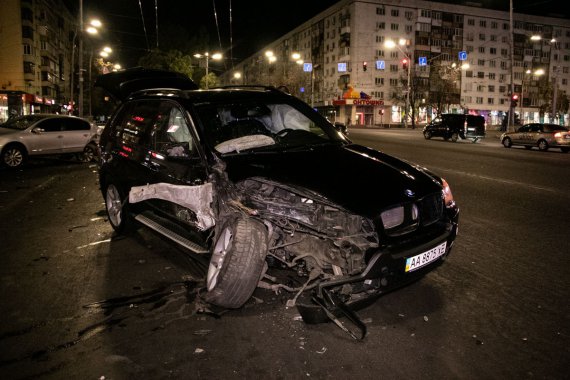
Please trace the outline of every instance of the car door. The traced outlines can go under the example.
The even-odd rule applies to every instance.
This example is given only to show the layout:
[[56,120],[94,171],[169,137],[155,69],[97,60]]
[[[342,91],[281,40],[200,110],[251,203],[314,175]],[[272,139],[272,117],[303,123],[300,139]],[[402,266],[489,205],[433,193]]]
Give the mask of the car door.
[[443,122],[441,117],[437,117],[430,122],[429,130],[433,136],[435,136],[439,137],[444,136],[445,128],[443,125]]
[[190,227],[195,230],[201,230],[203,226],[198,215],[200,209],[211,207],[208,201],[206,205],[203,200],[199,199],[200,194],[212,193],[207,180],[208,176],[204,159],[198,143],[196,132],[193,128],[189,116],[179,104],[169,101],[163,101],[160,106],[160,122],[156,123],[150,135],[150,149],[147,164],[153,173],[150,183],[161,184],[161,189],[171,193],[162,199],[154,199],[150,201],[152,207],[172,221],[186,227]]
[[510,137],[513,144],[517,145],[521,145],[526,144],[526,142],[528,138],[528,133],[530,130],[530,124],[526,124],[528,125],[521,126],[516,132],[512,133],[509,137]]
[[91,139],[91,128],[89,122],[79,118],[70,118],[72,117],[62,119],[63,129],[63,136],[62,149],[64,153],[81,152]]
[[26,136],[26,144],[30,155],[57,154],[62,152],[63,136],[62,130],[63,126],[60,118],[53,117],[49,117],[39,121],[34,125]]
[[542,132],[542,125],[540,124],[534,123],[536,124],[531,124],[529,129],[526,133],[525,138],[525,144],[530,145],[536,145],[536,144],[541,136]]

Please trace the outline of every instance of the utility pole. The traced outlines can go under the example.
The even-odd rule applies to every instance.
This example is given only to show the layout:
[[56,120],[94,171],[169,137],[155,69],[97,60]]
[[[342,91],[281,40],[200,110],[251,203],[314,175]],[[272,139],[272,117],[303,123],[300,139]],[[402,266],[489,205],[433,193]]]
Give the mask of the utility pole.
[[514,130],[513,124],[514,120],[514,110],[512,98],[514,94],[514,51],[513,53],[514,45],[513,18],[513,0],[510,0],[510,86],[509,105],[508,118],[507,131],[511,131]]
[[79,0],[79,37],[78,60],[78,71],[79,69],[78,76],[79,85],[78,104],[78,116],[83,118],[83,31],[84,27],[83,22],[83,0]]

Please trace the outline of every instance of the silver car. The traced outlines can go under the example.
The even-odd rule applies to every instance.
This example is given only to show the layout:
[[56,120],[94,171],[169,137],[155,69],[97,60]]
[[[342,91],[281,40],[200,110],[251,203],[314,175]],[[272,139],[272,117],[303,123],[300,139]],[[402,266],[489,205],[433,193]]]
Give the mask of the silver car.
[[501,141],[504,147],[509,148],[515,145],[524,146],[527,150],[537,146],[540,151],[545,151],[552,147],[560,148],[565,153],[570,152],[570,133],[567,127],[554,124],[531,123],[521,126],[516,132],[511,132],[503,133],[501,137]]
[[97,127],[86,120],[76,117],[63,115],[43,114],[33,114],[10,119],[5,123],[0,125],[0,152],[1,164],[13,168],[22,166],[29,156],[35,156],[74,153],[78,154],[79,159],[86,162],[94,159],[97,151]]

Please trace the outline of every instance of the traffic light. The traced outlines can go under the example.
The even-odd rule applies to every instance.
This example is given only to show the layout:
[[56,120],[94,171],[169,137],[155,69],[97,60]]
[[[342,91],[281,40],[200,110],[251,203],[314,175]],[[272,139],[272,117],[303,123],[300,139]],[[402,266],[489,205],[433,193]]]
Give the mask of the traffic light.
[[518,100],[519,98],[518,94],[513,94],[511,98],[511,106],[512,108],[516,108],[518,104]]
[[409,63],[407,58],[404,58],[402,61],[403,69],[406,70],[407,70],[408,66]]
[[363,67],[362,65],[363,71],[367,71],[367,62],[365,61],[363,61]]

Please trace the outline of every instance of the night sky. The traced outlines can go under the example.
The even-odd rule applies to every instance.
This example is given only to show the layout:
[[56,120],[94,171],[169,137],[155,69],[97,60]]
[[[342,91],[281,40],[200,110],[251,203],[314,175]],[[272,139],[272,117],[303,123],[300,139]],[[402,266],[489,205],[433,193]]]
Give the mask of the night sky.
[[[159,0],[84,0],[84,16],[86,20],[93,16],[101,19],[105,27],[100,37],[100,44],[107,43],[115,48],[113,59],[128,67],[135,66],[139,57],[149,49],[157,48],[155,4],[158,4],[158,48],[176,48],[180,50],[194,49],[196,45],[191,41],[193,36],[208,34],[208,39],[202,51],[220,51],[228,58],[233,57],[234,62],[241,61],[325,9],[336,3],[339,0],[264,0]],[[564,17],[560,8],[560,1],[548,0],[513,0],[515,12],[534,14],[553,15]],[[502,10],[508,10],[510,0],[480,0],[484,7]],[[65,0],[76,7],[80,0]],[[230,2],[232,7],[231,34],[229,13]],[[231,36],[234,48],[229,49]],[[449,0],[450,4],[459,2]],[[195,51],[186,51],[191,54]]]

